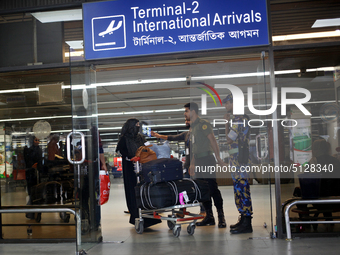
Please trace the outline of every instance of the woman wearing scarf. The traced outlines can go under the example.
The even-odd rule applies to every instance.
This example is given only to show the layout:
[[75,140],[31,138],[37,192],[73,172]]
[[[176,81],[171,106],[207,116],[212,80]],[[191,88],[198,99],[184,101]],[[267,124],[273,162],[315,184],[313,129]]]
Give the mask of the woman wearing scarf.
[[[123,177],[124,181],[125,194],[127,206],[129,210],[130,214],[130,218],[129,222],[135,226],[135,219],[139,218],[139,214],[136,202],[136,199],[134,187],[137,185],[137,179],[136,175],[134,171],[134,167],[133,162],[126,160],[133,158],[137,150],[141,146],[143,146],[146,141],[142,135],[139,132],[140,127],[138,119],[132,118],[126,121],[122,128],[121,132],[121,136],[118,142],[116,152],[119,152],[122,156]],[[144,221],[144,228],[148,227],[161,222],[160,220],[154,219],[150,219],[146,218]]]

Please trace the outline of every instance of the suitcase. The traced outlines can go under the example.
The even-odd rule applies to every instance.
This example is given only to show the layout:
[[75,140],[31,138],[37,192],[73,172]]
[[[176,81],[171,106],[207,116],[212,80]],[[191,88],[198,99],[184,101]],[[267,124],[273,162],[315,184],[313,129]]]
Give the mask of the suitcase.
[[154,184],[152,183],[144,183],[141,185],[137,185],[135,188],[136,199],[138,208],[147,209],[156,209],[174,206],[180,204],[179,199],[179,194],[185,190],[189,198],[189,204],[195,202],[204,202],[210,200],[210,196],[209,187],[207,182],[200,180],[185,179],[168,182],[163,182]]
[[52,181],[50,182],[44,182],[39,184],[32,187],[31,192],[31,200],[33,205],[40,204],[52,204],[59,203],[61,199],[61,195],[62,191],[60,182]]
[[160,158],[162,159],[159,159],[153,160],[143,164],[142,165],[141,169],[142,181],[148,183],[153,183],[155,184],[160,182],[164,182],[178,180],[183,179],[183,171],[182,162],[176,159]]

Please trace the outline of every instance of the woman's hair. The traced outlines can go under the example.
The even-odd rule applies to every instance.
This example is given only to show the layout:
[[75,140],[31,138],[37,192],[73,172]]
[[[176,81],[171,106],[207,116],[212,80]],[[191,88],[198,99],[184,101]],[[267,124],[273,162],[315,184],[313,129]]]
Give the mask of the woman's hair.
[[126,136],[131,136],[135,135],[136,125],[139,121],[139,120],[135,118],[131,118],[127,120],[124,124],[121,131],[121,136],[128,135]]
[[323,139],[317,139],[319,140],[315,140],[312,145],[312,151],[313,157],[318,157],[324,155],[329,155],[330,153],[331,146],[330,143]]

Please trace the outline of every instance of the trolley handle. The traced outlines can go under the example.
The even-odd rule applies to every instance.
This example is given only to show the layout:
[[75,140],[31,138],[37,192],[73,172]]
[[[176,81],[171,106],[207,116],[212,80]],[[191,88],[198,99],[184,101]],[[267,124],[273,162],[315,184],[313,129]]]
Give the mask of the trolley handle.
[[140,157],[134,156],[136,157],[131,158],[130,161],[137,163],[139,160],[140,162]]
[[130,159],[127,158],[128,161],[133,162],[134,166],[134,171],[136,174],[137,179],[137,183],[140,183],[141,179],[141,165],[139,161],[140,161],[140,157],[134,156],[136,157],[134,157]]

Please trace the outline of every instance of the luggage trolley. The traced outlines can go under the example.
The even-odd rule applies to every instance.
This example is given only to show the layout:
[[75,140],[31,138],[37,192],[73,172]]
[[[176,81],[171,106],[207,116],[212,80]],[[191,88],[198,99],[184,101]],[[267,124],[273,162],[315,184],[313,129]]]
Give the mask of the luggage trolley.
[[[187,211],[188,208],[199,207],[201,204],[198,202],[193,202],[193,203],[181,205],[176,205],[168,207],[162,208],[144,210],[141,208],[139,208],[139,218],[135,218],[135,229],[138,234],[142,234],[144,231],[144,218],[158,219],[167,221],[167,224],[170,230],[172,230],[175,237],[179,237],[181,230],[181,225],[188,224],[187,228],[187,232],[189,235],[193,235],[195,231],[196,225],[196,221],[204,218],[205,217],[199,214],[194,214]],[[140,183],[140,178],[139,174],[141,167],[138,156],[131,159],[134,164],[135,171],[137,175],[137,183]],[[171,214],[165,216],[159,215],[162,213],[167,213],[171,211]],[[179,217],[178,214],[183,214],[185,217]]]

